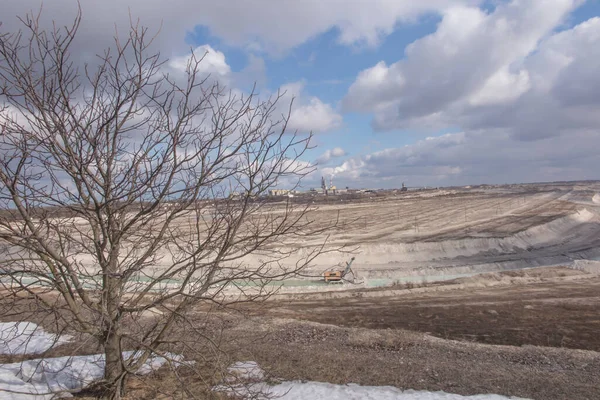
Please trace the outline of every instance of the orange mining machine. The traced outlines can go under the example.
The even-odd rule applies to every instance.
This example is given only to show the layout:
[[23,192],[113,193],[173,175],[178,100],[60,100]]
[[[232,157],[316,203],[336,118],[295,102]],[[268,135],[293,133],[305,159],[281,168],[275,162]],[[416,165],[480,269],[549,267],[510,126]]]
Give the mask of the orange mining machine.
[[350,271],[351,273],[351,266],[355,258],[353,256],[350,261],[346,263],[346,268],[343,270],[338,270],[328,271],[324,272],[323,276],[325,283],[342,283],[346,280],[345,278]]

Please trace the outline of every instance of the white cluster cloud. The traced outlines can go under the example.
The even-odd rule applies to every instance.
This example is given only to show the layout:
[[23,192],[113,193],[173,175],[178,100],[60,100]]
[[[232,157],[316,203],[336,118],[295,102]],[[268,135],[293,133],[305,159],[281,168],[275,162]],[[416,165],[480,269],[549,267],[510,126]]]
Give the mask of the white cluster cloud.
[[197,72],[202,75],[209,76],[218,80],[224,80],[229,83],[232,71],[229,65],[227,64],[225,54],[214,49],[209,45],[203,45],[197,47],[191,52],[185,55],[173,58],[169,60],[168,66],[172,69],[178,72],[185,73],[189,67],[194,67],[195,63],[199,61]]
[[538,181],[597,179],[597,148],[600,148],[600,135],[595,131],[579,131],[567,136],[562,136],[534,141],[521,141],[506,132],[462,132],[427,138],[403,147],[386,149],[361,156],[351,157],[339,165],[321,169],[324,175],[335,174],[336,178],[345,185],[364,187],[399,187],[403,181],[412,186],[440,186],[485,183],[510,183]]
[[[84,24],[82,46],[111,40],[116,28],[122,30],[128,26],[131,16],[146,26],[155,28],[161,25],[161,33],[157,40],[160,47],[172,54],[180,54],[186,50],[184,42],[186,34],[193,31],[196,26],[202,25],[208,28],[212,34],[223,39],[227,44],[275,53],[279,53],[299,45],[320,34],[335,28],[338,32],[338,40],[341,44],[374,46],[394,30],[398,23],[415,21],[421,15],[441,12],[457,5],[477,5],[483,0],[327,0],[282,1],[260,0],[249,1],[243,0],[215,1],[211,0],[174,0],[167,2],[163,0],[108,0],[102,1],[82,0],[81,5],[84,15]],[[43,3],[45,20],[55,20],[60,25],[68,23],[74,14],[76,3],[72,0],[55,0]],[[10,30],[14,25],[13,17],[38,8],[42,5],[42,0],[23,0],[3,4],[2,18]]]
[[310,97],[307,103],[294,106],[290,119],[289,126],[291,130],[296,130],[304,132],[321,132],[331,130],[340,126],[342,121],[342,116],[335,112],[331,105],[324,103],[317,97]]
[[[379,180],[392,187],[395,179],[444,184],[483,181],[510,181],[590,178],[595,170],[593,149],[600,143],[600,73],[600,18],[592,18],[573,27],[566,25],[571,14],[585,0],[509,0],[498,2],[479,0],[307,0],[294,2],[262,0],[245,1],[175,0],[167,4],[160,0],[96,1],[82,0],[84,19],[79,39],[74,45],[80,57],[92,59],[99,49],[109,45],[116,28],[123,35],[129,23],[129,15],[154,29],[162,26],[154,46],[172,60],[169,66],[175,71],[185,68],[189,50],[184,38],[202,25],[225,44],[249,51],[249,64],[243,71],[233,72],[223,53],[207,45],[196,48],[196,52],[207,52],[203,73],[235,87],[246,87],[254,81],[264,81],[266,72],[263,57],[279,55],[323,33],[333,31],[339,43],[350,46],[376,46],[400,24],[418,23],[421,16],[432,14],[442,17],[435,31],[398,50],[396,62],[379,62],[360,72],[338,108],[306,93],[305,81],[291,82],[282,88],[286,93],[277,112],[286,114],[288,101],[295,98],[289,126],[290,130],[322,132],[342,127],[342,112],[361,112],[373,115],[372,126],[378,131],[415,130],[430,132],[458,128],[463,132],[417,142],[407,146],[349,158],[336,167],[335,162],[341,158],[329,150],[320,156],[321,172],[371,184]],[[68,23],[74,14],[74,0],[56,0],[44,5],[43,22],[55,20],[58,25]],[[4,31],[14,30],[17,23],[14,16],[39,7],[42,0],[24,0],[5,4],[1,19]]]
[[436,31],[412,43],[405,51],[406,57],[388,66],[383,61],[359,74],[344,100],[344,110],[374,113],[373,127],[377,130],[388,130],[414,128],[434,130],[451,126],[459,126],[465,130],[506,129],[516,137],[529,140],[557,135],[564,131],[595,126],[600,121],[590,109],[600,102],[600,79],[596,72],[600,64],[600,19],[594,18],[575,27],[556,33],[565,19],[582,2],[578,0],[554,0],[550,1],[522,0],[499,4],[491,14],[476,7],[455,7],[447,9]]
[[[329,104],[324,102],[317,97],[305,94],[306,85],[304,81],[286,83],[279,88],[280,97],[278,101],[276,113],[286,116],[289,112],[288,131],[304,133],[312,132],[317,133],[331,130],[340,127],[342,123],[342,116]],[[191,62],[201,60],[197,71],[201,79],[207,77],[228,87],[234,87],[252,83],[243,79],[264,73],[264,61],[258,56],[250,56],[250,63],[246,69],[239,73],[234,73],[228,64],[224,54],[208,45],[203,45],[195,48],[193,52],[170,60],[168,64],[169,69],[178,74],[184,74]],[[263,98],[267,97],[271,93],[265,92]],[[270,96],[274,99],[278,96],[274,93]],[[289,106],[293,102],[291,112]],[[277,114],[272,117],[277,118]],[[235,91],[240,94],[239,90]]]
[[[129,25],[139,18],[142,25],[152,27],[149,35],[161,27],[149,52],[158,51],[170,60],[164,67],[165,71],[179,78],[183,77],[194,54],[194,60],[201,60],[197,70],[201,79],[208,78],[212,82],[217,81],[238,94],[255,82],[263,83],[265,73],[265,64],[262,57],[248,53],[249,63],[242,71],[234,72],[228,63],[225,54],[207,44],[191,49],[185,47],[185,34],[193,30],[197,24],[206,23],[202,18],[208,10],[214,15],[231,15],[230,10],[257,10],[256,5],[250,6],[245,1],[237,7],[227,8],[227,12],[217,7],[218,2],[201,2],[178,1],[166,7],[165,3],[155,0],[144,2],[131,0],[126,2],[100,2],[82,1],[83,19],[71,52],[77,58],[76,62],[94,62],[95,55],[110,46],[114,46],[114,35],[120,36],[121,43],[128,33]],[[282,86],[281,91],[287,93],[279,102],[279,112],[286,115],[290,101],[294,98],[294,105],[288,126],[288,130],[304,132],[324,132],[341,126],[342,118],[331,105],[318,98],[305,94],[305,82],[295,82]],[[76,8],[76,2],[64,0],[56,0],[42,9],[41,24],[51,30],[53,21],[58,26],[72,24]],[[26,0],[22,2],[7,5],[0,20],[3,32],[13,32],[23,27],[16,17],[31,11],[39,9],[41,2],[34,0]],[[273,35],[270,40],[279,37],[278,32],[269,32]],[[256,19],[251,19],[252,26],[259,25]],[[281,17],[293,19],[293,14]],[[229,28],[234,29],[239,25],[233,24]],[[192,10],[203,11],[197,13]]]
[[329,104],[322,102],[319,98],[311,96],[304,96],[305,82],[299,81],[284,85],[279,89],[282,96],[280,102],[282,114],[287,114],[288,110],[287,108],[293,98],[293,106],[288,124],[289,131],[310,132],[325,132],[340,127],[342,123],[342,116]]
[[458,126],[463,132],[428,139],[400,148],[392,148],[347,160],[339,166],[331,168],[337,175],[365,185],[375,181],[384,186],[398,186],[403,179],[414,184],[435,185],[492,182],[545,181],[569,179],[596,179],[596,149],[600,144],[600,116],[597,112],[600,100],[600,18],[592,18],[572,27],[564,26],[571,12],[583,2],[579,0],[515,0],[498,4],[491,13],[476,7],[457,6],[446,9],[436,31],[410,44],[403,53],[399,49],[397,62],[389,64],[382,61],[359,73],[343,101],[343,110],[373,113],[372,128],[382,131],[411,129],[432,132]]
[[336,158],[342,157],[347,155],[346,151],[343,149],[339,147],[334,147],[336,148],[326,150],[322,155],[317,158],[316,163],[320,165],[323,165],[328,163],[332,160]]

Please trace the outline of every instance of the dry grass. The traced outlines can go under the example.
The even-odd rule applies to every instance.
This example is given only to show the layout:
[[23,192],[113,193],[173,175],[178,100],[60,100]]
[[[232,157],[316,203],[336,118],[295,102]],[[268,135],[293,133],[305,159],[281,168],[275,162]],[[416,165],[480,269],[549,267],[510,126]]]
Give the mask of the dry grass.
[[[600,359],[596,353],[558,349],[527,347],[491,346],[438,339],[417,332],[348,328],[287,319],[275,319],[265,316],[246,318],[238,314],[214,313],[206,325],[205,333],[219,333],[221,351],[208,356],[197,349],[182,347],[167,350],[180,350],[188,360],[197,361],[193,368],[181,367],[174,370],[162,368],[151,375],[129,379],[127,399],[230,399],[225,394],[214,392],[211,387],[224,381],[226,377],[226,367],[236,361],[257,361],[268,373],[268,381],[276,383],[278,379],[322,381],[340,384],[351,382],[364,385],[388,385],[419,390],[439,390],[466,395],[491,392],[500,394],[549,400],[569,398],[594,398],[600,381],[597,372],[600,368]],[[179,326],[180,331],[173,334],[186,337],[189,343],[200,340],[189,330]],[[80,398],[93,399],[95,394],[89,390],[76,395]]]

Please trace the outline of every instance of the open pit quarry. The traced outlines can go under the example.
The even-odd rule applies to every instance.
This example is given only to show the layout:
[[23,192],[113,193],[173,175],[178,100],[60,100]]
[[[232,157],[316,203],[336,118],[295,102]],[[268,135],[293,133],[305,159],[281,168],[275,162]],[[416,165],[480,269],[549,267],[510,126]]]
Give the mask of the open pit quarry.
[[[352,198],[341,196],[298,196],[289,200],[301,204],[309,202],[316,207],[306,218],[312,220],[315,228],[334,227],[304,239],[291,238],[276,246],[283,251],[298,250],[298,255],[282,261],[282,268],[292,268],[302,255],[326,243],[323,254],[316,258],[300,275],[270,284],[281,292],[341,291],[349,289],[380,287],[401,283],[422,284],[468,277],[477,274],[547,266],[574,266],[581,260],[600,260],[600,182],[582,182],[557,184],[531,184],[409,191],[389,191],[363,194]],[[74,252],[73,257],[86,277],[98,276],[98,280],[83,278],[91,289],[101,280],[92,254]],[[170,266],[177,255],[160,253],[155,265],[145,271],[145,276],[131,285],[137,289]],[[325,271],[342,270],[353,256],[352,271],[342,280],[343,284],[326,284],[322,278]],[[269,215],[261,214],[260,218],[275,219],[285,211],[286,202],[268,204]],[[242,260],[250,268],[264,260],[268,253],[253,253]],[[253,282],[237,282],[224,292],[233,294],[243,285],[245,291],[252,290]],[[192,217],[180,217],[179,227],[193,228]],[[15,248],[6,248],[1,257],[14,257],[20,251]],[[178,285],[177,279],[171,279],[158,286],[162,289]],[[78,225],[77,219],[71,218],[68,223]],[[80,221],[81,229],[85,229],[85,221]]]
[[[340,290],[349,288],[385,286],[395,283],[426,283],[471,276],[475,274],[557,265],[574,266],[581,260],[600,260],[600,185],[596,183],[566,183],[562,184],[514,185],[489,188],[442,189],[388,194],[383,196],[368,196],[361,201],[329,203],[320,207],[312,217],[325,224],[338,220],[337,227],[329,239],[330,247],[345,245],[345,252],[325,254],[318,259],[306,274],[314,277],[302,282],[290,282],[282,287],[283,291]],[[317,280],[326,269],[341,269],[352,256],[356,257],[346,285],[320,284]],[[317,246],[324,238],[314,238],[312,242],[302,244]]]

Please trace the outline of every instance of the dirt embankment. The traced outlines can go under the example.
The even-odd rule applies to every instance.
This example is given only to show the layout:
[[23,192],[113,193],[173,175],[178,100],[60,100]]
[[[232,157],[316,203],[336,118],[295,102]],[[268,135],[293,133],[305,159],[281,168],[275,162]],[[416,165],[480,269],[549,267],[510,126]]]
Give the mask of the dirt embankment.
[[268,369],[273,376],[287,380],[310,380],[346,384],[350,382],[365,385],[390,385],[405,389],[443,391],[465,395],[492,393],[541,400],[576,399],[599,399],[600,376],[596,373],[600,367],[600,358],[596,352],[576,350],[533,347],[492,346],[469,342],[462,342],[440,339],[423,334],[398,330],[378,330],[362,328],[345,328],[287,319],[270,320],[262,317],[247,322],[235,332],[253,343],[237,354],[240,360],[253,359]]

